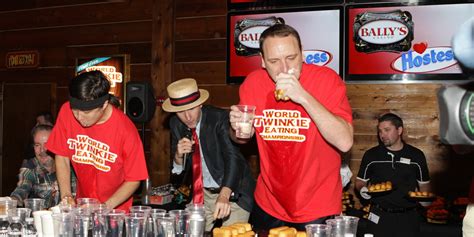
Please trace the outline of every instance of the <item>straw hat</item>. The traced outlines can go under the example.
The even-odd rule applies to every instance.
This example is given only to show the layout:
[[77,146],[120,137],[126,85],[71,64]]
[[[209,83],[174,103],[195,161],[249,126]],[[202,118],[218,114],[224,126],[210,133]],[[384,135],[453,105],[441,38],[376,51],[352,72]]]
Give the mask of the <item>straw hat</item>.
[[178,112],[190,109],[202,104],[209,98],[209,94],[207,90],[202,89],[198,89],[197,84],[195,79],[189,78],[185,78],[174,82],[167,86],[167,90],[169,98],[165,100],[162,106],[163,110],[167,112]]

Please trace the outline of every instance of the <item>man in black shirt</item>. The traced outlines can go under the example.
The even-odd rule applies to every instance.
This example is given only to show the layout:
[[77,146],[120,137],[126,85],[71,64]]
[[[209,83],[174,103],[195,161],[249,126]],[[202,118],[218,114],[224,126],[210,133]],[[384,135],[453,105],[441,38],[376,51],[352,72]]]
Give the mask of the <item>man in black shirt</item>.
[[[356,189],[360,192],[362,197],[371,201],[371,207],[369,215],[369,220],[368,231],[376,236],[391,237],[389,236],[398,237],[418,236],[419,228],[419,216],[416,210],[416,202],[408,197],[408,191],[428,191],[430,179],[425,157],[422,151],[406,143],[402,139],[403,127],[403,120],[398,116],[391,113],[386,113],[378,119],[378,133],[380,144],[370,149],[364,154],[356,181]],[[391,181],[393,185],[392,191],[376,195],[372,195],[367,194],[367,183],[375,184],[387,181]]]

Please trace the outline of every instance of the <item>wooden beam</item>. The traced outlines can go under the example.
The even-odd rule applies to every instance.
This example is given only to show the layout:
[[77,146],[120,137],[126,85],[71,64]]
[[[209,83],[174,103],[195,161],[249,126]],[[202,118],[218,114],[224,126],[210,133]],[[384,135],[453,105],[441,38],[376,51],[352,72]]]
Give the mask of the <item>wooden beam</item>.
[[[151,82],[156,96],[166,96],[166,86],[172,81],[173,75],[173,66],[174,60],[173,56],[174,48],[174,0],[153,0],[152,38]],[[151,180],[153,186],[161,185],[169,182],[170,166],[170,147],[169,130],[166,130],[168,114],[161,110],[158,106],[155,115],[150,124],[151,132],[151,158],[147,162]]]

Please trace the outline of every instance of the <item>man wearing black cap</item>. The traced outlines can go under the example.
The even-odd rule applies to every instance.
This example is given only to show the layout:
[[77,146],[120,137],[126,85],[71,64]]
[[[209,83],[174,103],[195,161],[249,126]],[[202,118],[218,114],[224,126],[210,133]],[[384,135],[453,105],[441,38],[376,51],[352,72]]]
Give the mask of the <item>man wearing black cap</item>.
[[95,198],[106,204],[108,208],[115,208],[127,211],[132,204],[132,194],[138,188],[140,181],[146,179],[148,176],[142,143],[135,126],[123,112],[113,106],[118,101],[115,97],[109,94],[110,84],[105,75],[99,71],[92,71],[80,74],[73,79],[69,86],[69,101],[61,107],[56,124],[47,143],[47,149],[56,154],[55,159],[61,198],[74,203],[71,195],[70,178],[70,165],[71,163],[77,176],[77,198]]
[[193,204],[204,204],[206,212],[206,231],[211,230],[215,219],[223,219],[224,226],[239,222],[247,222],[253,203],[253,193],[255,185],[255,181],[252,177],[247,163],[237,146],[229,138],[229,120],[227,111],[210,106],[201,105],[208,99],[209,94],[206,90],[198,89],[195,79],[186,78],[176,81],[167,87],[169,97],[162,106],[164,111],[176,113],[170,118],[171,140],[171,151],[173,162],[173,173],[192,172],[193,180]]

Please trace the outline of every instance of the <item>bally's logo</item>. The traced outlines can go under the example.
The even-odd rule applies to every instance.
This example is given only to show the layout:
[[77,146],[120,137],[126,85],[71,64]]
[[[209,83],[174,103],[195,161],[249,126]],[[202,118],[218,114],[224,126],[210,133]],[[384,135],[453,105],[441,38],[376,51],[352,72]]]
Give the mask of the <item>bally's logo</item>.
[[320,66],[324,66],[331,62],[333,57],[332,56],[329,52],[321,50],[304,50],[303,53],[303,55],[305,63],[310,64],[312,64]]
[[243,45],[249,48],[259,49],[259,39],[261,34],[264,30],[268,28],[268,26],[253,26],[255,27],[250,27],[244,30],[240,33],[238,37],[238,41]]
[[409,31],[408,27],[400,22],[392,20],[375,20],[363,25],[358,31],[358,36],[363,40],[370,43],[375,44],[391,44],[402,40],[407,37]]
[[423,43],[422,46],[417,48],[421,44],[415,44],[412,50],[402,53],[400,57],[399,57],[393,61],[391,67],[395,70],[400,72],[417,73],[431,72],[441,70],[453,66],[458,62],[454,58],[454,54],[451,47],[434,47],[428,48],[426,43]]

